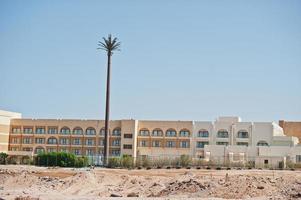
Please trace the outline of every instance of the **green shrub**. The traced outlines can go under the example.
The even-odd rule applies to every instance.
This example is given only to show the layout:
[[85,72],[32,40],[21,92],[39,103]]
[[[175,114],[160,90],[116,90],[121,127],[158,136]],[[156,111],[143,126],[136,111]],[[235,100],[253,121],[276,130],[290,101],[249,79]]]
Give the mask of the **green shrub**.
[[111,157],[113,158],[109,158],[108,161],[108,167],[111,168],[117,168],[121,166],[120,159],[121,158],[115,157]]
[[127,155],[123,155],[121,159],[121,166],[125,168],[133,168],[134,164],[133,160],[134,161],[132,157]]
[[87,157],[77,157],[73,154],[72,153],[60,152],[52,152],[48,153],[42,153],[38,154],[35,160],[36,165],[41,166],[50,166],[69,167],[84,167],[88,165],[88,161]]
[[1,152],[0,155],[0,164],[6,164],[6,160],[8,156],[6,153]]
[[180,164],[182,167],[186,167],[190,165],[191,165],[192,160],[191,159],[188,155],[181,155],[180,158]]

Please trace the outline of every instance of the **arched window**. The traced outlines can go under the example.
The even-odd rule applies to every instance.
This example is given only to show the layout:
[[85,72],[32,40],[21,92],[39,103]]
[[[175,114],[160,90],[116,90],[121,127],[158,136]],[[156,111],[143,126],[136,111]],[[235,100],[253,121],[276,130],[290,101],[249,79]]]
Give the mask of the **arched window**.
[[115,128],[112,133],[113,136],[121,136],[121,130],[118,126],[118,128]]
[[229,136],[228,131],[224,130],[219,130],[217,134],[217,137],[220,138],[228,138]]
[[200,130],[199,131],[197,137],[205,137],[205,138],[209,137],[209,132],[207,130],[203,129],[202,129]]
[[238,130],[237,137],[240,138],[249,138],[249,135],[247,131],[245,130],[240,130],[239,132]]
[[142,136],[149,136],[149,130],[147,129],[142,129],[139,131],[139,135]]
[[42,147],[40,146],[35,148],[35,153],[37,154],[45,152],[45,149]]
[[177,135],[176,131],[173,129],[168,129],[166,132],[166,137],[176,137]]
[[90,127],[86,129],[86,135],[96,135],[96,130],[92,127]]
[[259,141],[257,144],[257,146],[269,146],[269,144],[265,141]]
[[53,137],[49,137],[51,138],[48,138],[47,143],[48,144],[57,144],[57,139]]
[[83,135],[83,129],[79,127],[77,127],[73,129],[73,134],[76,135]]
[[189,130],[185,129],[181,129],[183,130],[180,130],[179,135],[179,137],[189,137],[190,135],[190,134]]
[[102,128],[99,133],[100,133],[100,136],[105,136],[105,128]]
[[163,136],[163,131],[161,129],[157,128],[152,131],[152,136],[159,136],[157,137]]
[[62,127],[64,128],[61,128],[60,133],[65,135],[70,134],[70,128],[66,127]]

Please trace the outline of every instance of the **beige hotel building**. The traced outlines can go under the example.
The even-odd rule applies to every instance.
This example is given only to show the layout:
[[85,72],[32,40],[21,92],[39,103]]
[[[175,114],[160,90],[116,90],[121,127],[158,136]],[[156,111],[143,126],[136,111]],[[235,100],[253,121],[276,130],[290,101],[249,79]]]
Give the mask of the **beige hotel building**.
[[[196,121],[167,121],[145,120],[114,120],[110,121],[108,144],[109,144],[109,156],[114,156],[129,155],[134,157],[141,156],[172,156],[189,155],[195,158],[200,158],[210,160],[219,157],[235,162],[236,160],[243,161],[253,160],[259,163],[264,163],[269,162],[277,165],[278,162],[289,159],[294,162],[301,162],[301,148],[298,144],[298,138],[291,136],[286,136],[282,128],[277,124],[273,122],[242,122],[239,117],[221,117],[212,122]],[[40,152],[54,152],[58,151],[71,152],[76,155],[97,156],[103,154],[104,128],[104,120],[80,120],[58,119],[26,119],[22,118],[20,113],[9,112],[0,110],[0,152],[6,152],[10,155],[29,155],[33,156]]]

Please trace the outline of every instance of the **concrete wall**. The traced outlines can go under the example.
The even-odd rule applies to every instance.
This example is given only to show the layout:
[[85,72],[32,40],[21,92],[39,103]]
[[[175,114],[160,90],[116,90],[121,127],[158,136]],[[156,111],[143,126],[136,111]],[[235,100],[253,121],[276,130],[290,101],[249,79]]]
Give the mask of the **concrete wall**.
[[21,118],[21,114],[19,113],[11,112],[0,110],[0,152],[5,152],[5,154],[8,150],[9,142],[9,137],[10,123],[11,119],[17,118]]

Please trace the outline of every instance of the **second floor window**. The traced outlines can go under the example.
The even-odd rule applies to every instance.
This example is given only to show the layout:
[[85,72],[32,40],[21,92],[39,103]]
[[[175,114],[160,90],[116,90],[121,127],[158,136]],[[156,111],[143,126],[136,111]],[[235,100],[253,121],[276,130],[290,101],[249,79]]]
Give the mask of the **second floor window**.
[[49,138],[47,141],[48,144],[57,144],[57,139],[55,138]]
[[39,128],[36,128],[36,134],[45,134],[45,128],[41,127],[37,127]]
[[49,127],[48,130],[48,134],[57,134],[58,133],[58,129],[54,127]]
[[67,138],[60,138],[60,144],[64,145],[68,145],[69,143],[69,139]]
[[73,144],[76,145],[81,145],[81,139],[77,138],[76,137],[73,141]]
[[198,133],[197,137],[201,137],[205,138],[209,137],[209,132],[206,130],[200,130]]
[[23,144],[31,144],[32,142],[31,138],[23,138]]
[[132,145],[130,144],[124,144],[123,147],[125,149],[132,149]]
[[35,138],[35,143],[38,144],[44,144],[45,142],[45,138]]
[[86,139],[86,145],[89,146],[93,146],[95,144],[94,139]]
[[18,144],[19,143],[19,139],[17,138],[12,138],[11,141],[12,144]]
[[33,128],[24,128],[23,131],[24,134],[32,134],[33,132]]

